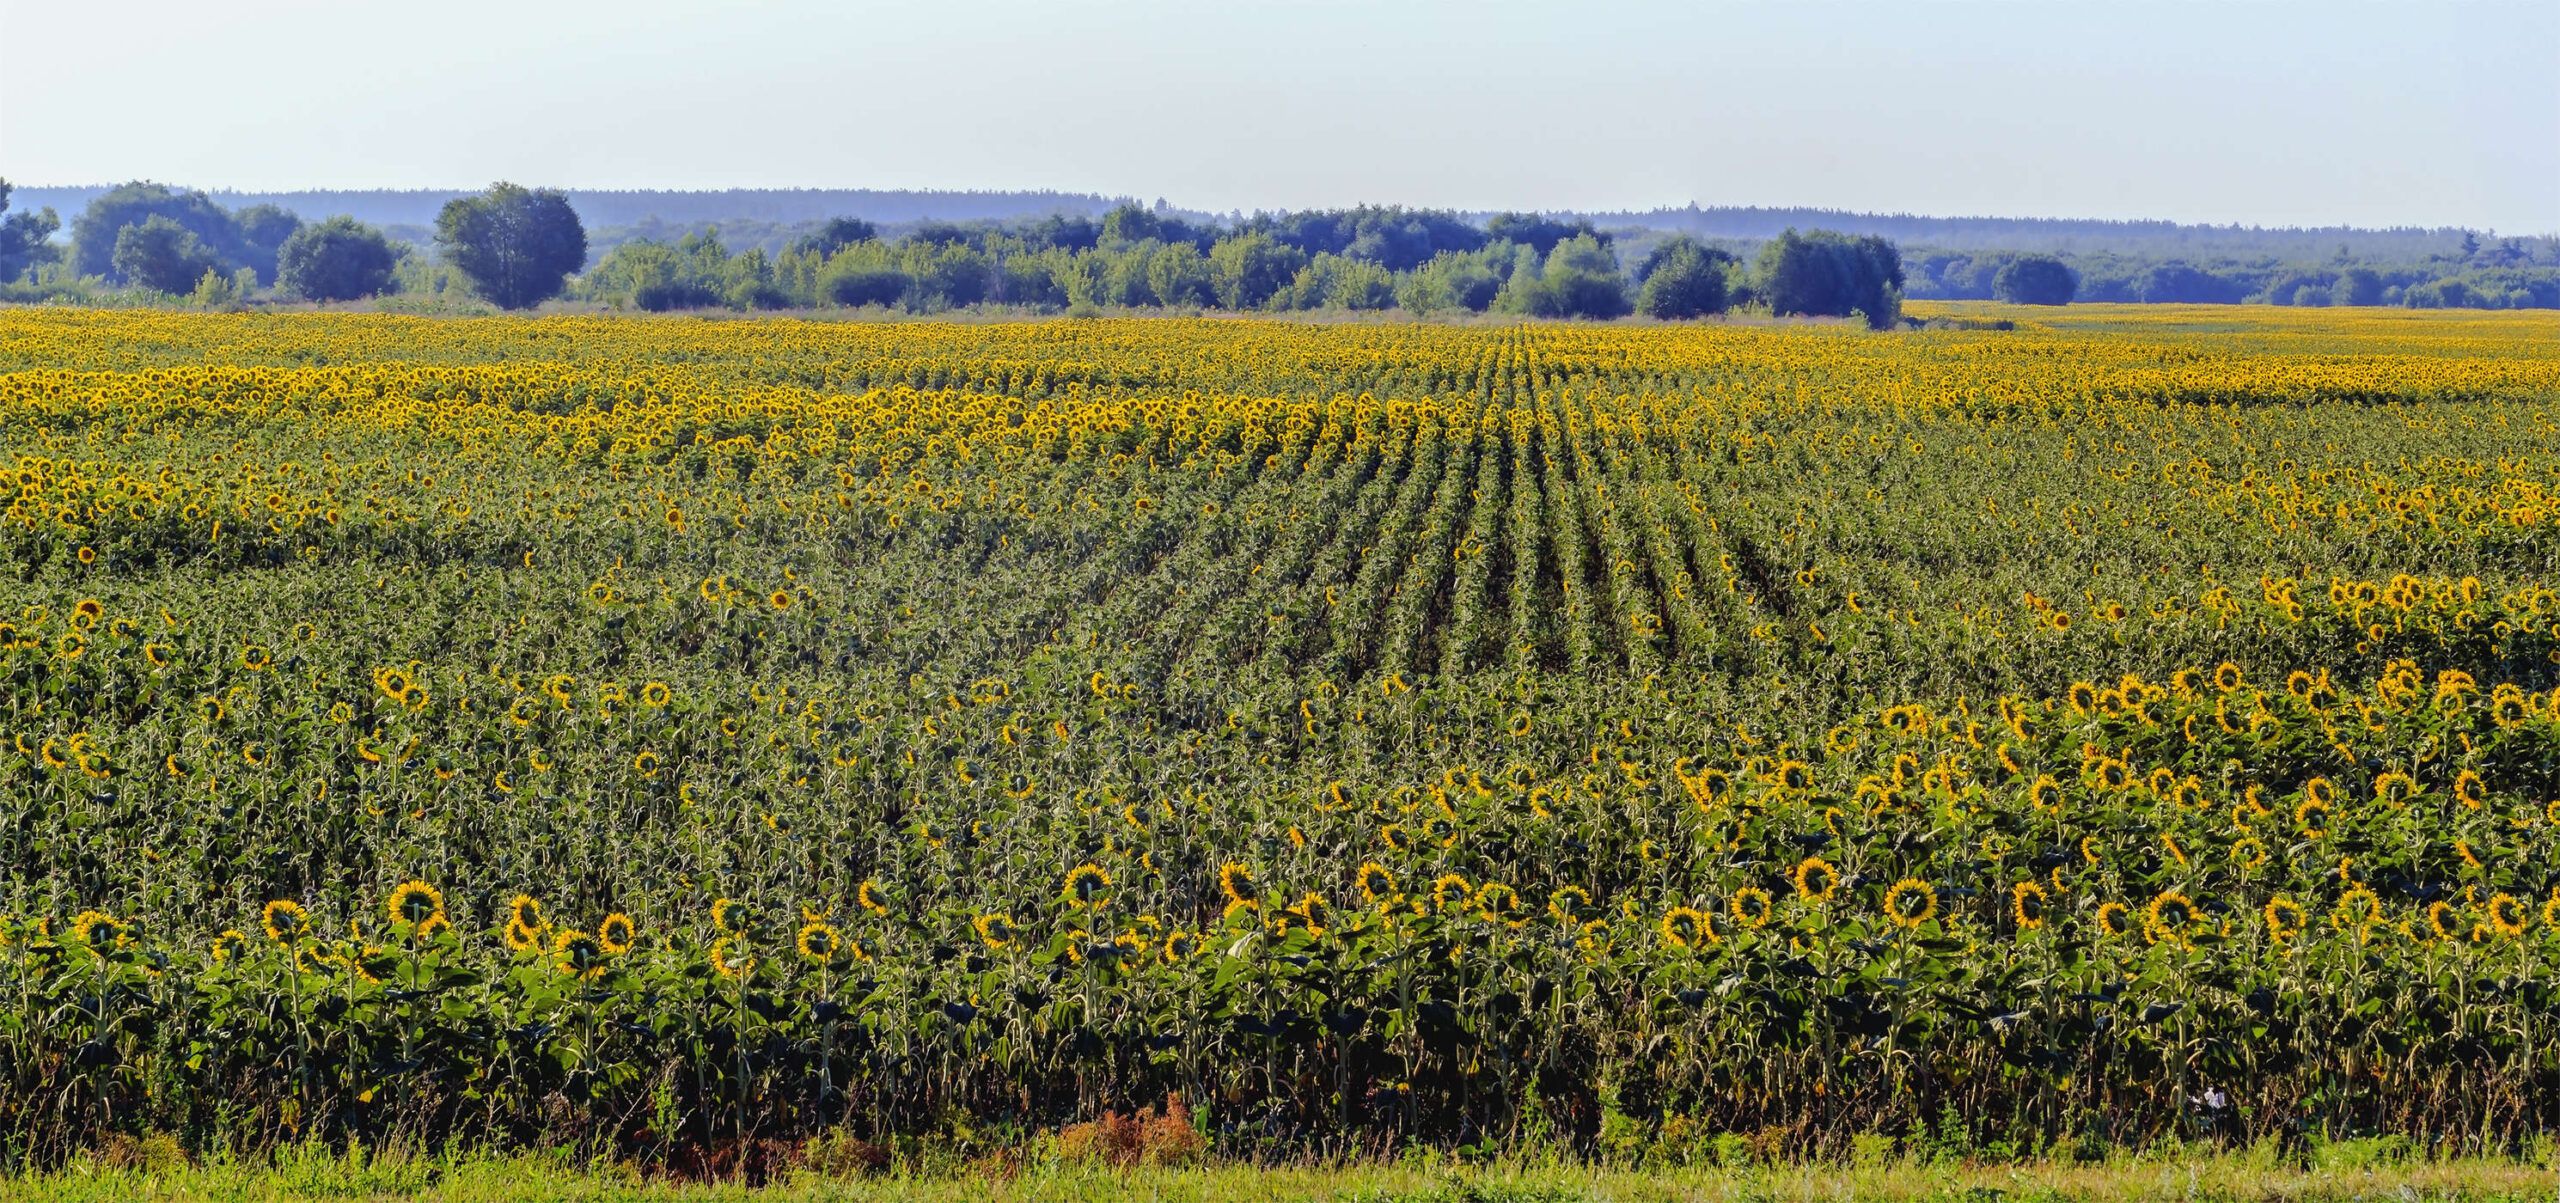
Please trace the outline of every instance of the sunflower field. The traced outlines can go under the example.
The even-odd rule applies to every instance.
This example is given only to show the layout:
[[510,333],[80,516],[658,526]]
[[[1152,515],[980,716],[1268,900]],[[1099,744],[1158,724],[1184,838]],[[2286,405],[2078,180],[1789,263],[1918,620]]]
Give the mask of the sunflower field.
[[1629,1137],[1661,1150],[1731,1132],[1795,1149],[1964,1120],[2045,1140],[2390,1132],[2495,1149],[2560,1129],[2560,328],[2553,315],[2150,308],[1939,312],[1931,327],[1452,325],[1152,319],[969,324],[0,310],[0,1160],[44,1165],[113,1132],[177,1132],[193,1143],[457,1138],[667,1152],[756,1138],[1070,1122],[1175,1097],[1230,1150]]

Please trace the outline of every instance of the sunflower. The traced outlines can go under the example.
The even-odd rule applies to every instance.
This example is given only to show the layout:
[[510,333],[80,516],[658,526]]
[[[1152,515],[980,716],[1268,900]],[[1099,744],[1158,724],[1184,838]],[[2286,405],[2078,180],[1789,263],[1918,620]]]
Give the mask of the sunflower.
[[2012,916],[2020,930],[2032,931],[2041,929],[2045,924],[2048,896],[2046,889],[2036,881],[2026,880],[2014,883],[2010,890]]
[[742,979],[752,974],[756,963],[755,958],[741,947],[740,937],[730,936],[715,941],[708,950],[708,958],[716,973],[724,977]]
[[777,590],[768,597],[768,603],[775,611],[788,611],[794,603],[793,595],[786,590]]
[[2214,684],[2220,692],[2228,693],[2240,688],[2245,679],[2241,669],[2230,661],[2224,661],[2218,665],[2214,671]]
[[2096,917],[2100,928],[2107,936],[2120,938],[2134,930],[2130,910],[2123,903],[2110,901],[2100,905]]
[[2418,793],[2418,788],[2413,778],[2404,772],[2388,771],[2377,775],[2374,784],[2375,800],[2379,803],[2395,807],[2404,806]]
[[2450,902],[2440,899],[2429,904],[2424,913],[2436,940],[2452,940],[2458,935],[2458,909]]
[[2467,808],[2477,810],[2486,804],[2486,784],[2477,772],[2467,768],[2458,772],[2453,789],[2454,796]]
[[578,930],[563,930],[556,935],[552,949],[556,966],[562,973],[590,981],[602,977],[609,967],[607,955],[610,951],[599,938]]
[[387,899],[386,907],[391,923],[406,924],[422,932],[433,926],[441,926],[445,916],[445,901],[440,891],[422,881],[412,880],[395,887]]
[[268,902],[262,909],[262,926],[269,939],[279,944],[292,945],[312,935],[312,922],[305,908],[295,900],[278,899]]
[[2279,944],[2289,943],[2302,932],[2305,922],[2304,910],[2290,899],[2280,896],[2270,900],[2261,911],[2270,937]]
[[1016,929],[1008,916],[1000,913],[981,913],[972,920],[972,927],[979,939],[990,948],[1004,948],[1010,946],[1016,937]]
[[1507,726],[1508,734],[1514,738],[1523,738],[1530,734],[1533,728],[1533,718],[1527,710],[1513,712]]
[[1250,869],[1241,863],[1232,861],[1222,864],[1217,873],[1218,887],[1227,899],[1229,910],[1241,908],[1249,909],[1258,907],[1260,902],[1259,889]]
[[1833,897],[1839,885],[1839,873],[1829,862],[1817,856],[1808,856],[1795,867],[1790,877],[1797,896],[1816,904],[1825,903]]
[[2037,776],[2029,789],[2029,799],[2034,808],[2040,812],[2051,813],[2059,812],[2063,805],[2063,793],[2059,782],[2049,774]]
[[1161,948],[1161,957],[1166,964],[1175,964],[1187,959],[1196,952],[1198,944],[1197,936],[1185,931],[1173,931],[1164,938]]
[[1062,897],[1072,905],[1081,908],[1096,906],[1107,901],[1113,882],[1109,873],[1098,864],[1087,862],[1068,871],[1063,880]]
[[1658,928],[1664,940],[1677,948],[1694,949],[1721,942],[1721,934],[1716,930],[1712,913],[1686,906],[1670,908],[1661,918]]
[[1736,892],[1729,900],[1728,907],[1736,919],[1747,926],[1756,929],[1764,926],[1769,920],[1773,909],[1771,896],[1764,890],[1757,887],[1744,887]]
[[96,910],[84,910],[75,915],[69,926],[69,934],[73,943],[94,950],[123,947],[130,942],[130,932],[126,924],[110,915]]
[[640,700],[643,705],[652,708],[662,708],[670,704],[672,697],[672,690],[664,682],[652,680],[644,684],[640,693]]
[[752,928],[752,919],[744,906],[729,898],[723,897],[715,900],[710,911],[715,928],[733,937],[745,937]]
[[1930,921],[1937,914],[1938,898],[1933,886],[1917,878],[1904,878],[1889,887],[1884,898],[1884,910],[1889,921],[1900,927],[1915,929]]
[[2498,934],[2511,938],[2521,936],[2526,929],[2527,911],[2523,903],[2510,894],[2502,892],[2493,895],[2484,908],[2489,924]]
[[1488,882],[1481,885],[1474,896],[1480,918],[1489,923],[1501,923],[1517,928],[1524,920],[1514,918],[1518,905],[1517,893],[1512,887],[1499,882]]
[[1386,905],[1395,897],[1396,883],[1392,874],[1379,861],[1365,861],[1357,870],[1355,878],[1356,885],[1366,901],[1374,905]]
[[1566,885],[1551,892],[1548,907],[1549,912],[1560,922],[1568,924],[1578,924],[1593,905],[1591,895],[1580,886]]
[[875,879],[866,879],[857,887],[856,898],[858,906],[862,909],[873,914],[885,917],[889,914],[889,908],[884,895]]
[[1812,781],[1809,766],[1800,761],[1786,760],[1778,763],[1772,779],[1779,788],[1794,792],[1802,792],[1810,789]]
[[1473,901],[1473,888],[1464,876],[1455,872],[1448,872],[1433,880],[1431,891],[1431,901],[1434,909],[1443,913],[1463,908]]
[[624,913],[616,912],[608,915],[600,922],[595,935],[596,942],[604,953],[617,956],[628,953],[633,948],[636,938],[636,928],[632,919]]
[[2193,901],[2178,890],[2162,890],[2147,904],[2144,916],[2145,934],[2151,943],[2182,939],[2197,921],[2198,913]]
[[2294,815],[2297,829],[2301,834],[2315,839],[2324,836],[2327,830],[2328,805],[2316,798],[2307,797],[2297,807]]
[[835,928],[821,919],[806,922],[798,931],[794,943],[800,957],[813,963],[823,965],[833,962],[844,951],[844,942]]

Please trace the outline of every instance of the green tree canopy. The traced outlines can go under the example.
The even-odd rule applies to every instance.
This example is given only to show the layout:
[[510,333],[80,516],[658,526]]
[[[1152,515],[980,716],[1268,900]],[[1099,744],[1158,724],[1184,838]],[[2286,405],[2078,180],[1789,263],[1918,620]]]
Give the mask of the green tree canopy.
[[534,190],[501,181],[484,194],[448,201],[438,217],[436,239],[444,258],[483,297],[505,309],[528,309],[562,292],[568,276],[584,265],[587,249],[585,229],[563,193],[555,190]]
[[1993,295],[2000,300],[2019,304],[2042,305],[2064,305],[2070,302],[2077,288],[2077,278],[2061,259],[2048,255],[2023,255],[2012,259],[1998,269],[1993,281]]
[[[246,266],[272,274],[276,244],[269,244],[262,257],[232,216],[201,191],[180,191],[154,183],[133,181],[98,196],[73,222],[72,268],[77,275],[103,277],[114,283],[134,282],[114,263],[121,233],[158,216],[192,234],[202,251],[227,272]],[[271,232],[276,219],[262,214],[259,218],[261,233]],[[184,287],[193,288],[193,275]]]
[[286,292],[314,301],[345,301],[384,294],[394,289],[393,272],[401,256],[380,231],[344,215],[313,224],[299,226],[279,248],[276,276],[277,285]]
[[1853,236],[1823,229],[1799,233],[1792,228],[1763,246],[1756,267],[1758,293],[1777,315],[1863,316],[1872,328],[1883,329],[1897,322],[1904,278],[1899,252],[1889,241],[1873,236]]
[[154,215],[143,221],[120,228],[109,260],[114,277],[131,284],[169,294],[190,294],[208,272],[220,272],[219,260],[194,232],[168,216]]
[[1677,235],[1655,248],[1638,269],[1639,287],[1635,310],[1647,316],[1667,320],[1685,320],[1723,312],[1729,306],[1728,271],[1735,261],[1731,253],[1708,247],[1685,235]]
[[[38,264],[51,261],[54,254],[48,240],[61,225],[52,208],[8,214],[0,222],[0,284],[16,281]],[[6,213],[11,188],[6,179],[0,179],[0,213]]]

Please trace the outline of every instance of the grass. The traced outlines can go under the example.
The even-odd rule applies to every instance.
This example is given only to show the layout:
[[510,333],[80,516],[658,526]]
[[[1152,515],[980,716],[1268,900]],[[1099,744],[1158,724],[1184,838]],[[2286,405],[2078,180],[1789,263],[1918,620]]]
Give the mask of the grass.
[[2425,1160],[2352,1144],[2317,1149],[2308,1159],[2286,1159],[2267,1151],[2176,1151],[2090,1163],[1977,1164],[1904,1160],[1636,1170],[1533,1163],[1469,1167],[1432,1163],[1113,1169],[1067,1163],[976,1163],[856,1179],[800,1174],[762,1186],[649,1181],[628,1167],[552,1155],[365,1158],[305,1146],[265,1159],[121,1169],[90,1158],[58,1172],[0,1181],[0,1203],[165,1200],[218,1203],[305,1199],[597,1203],[625,1200],[874,1201],[881,1203],[1037,1203],[1130,1200],[1175,1203],[1245,1200],[1362,1203],[1614,1203],[1962,1200],[1968,1203],[2037,1200],[2147,1201],[2548,1200],[2560,1197],[2560,1170],[2516,1160]]

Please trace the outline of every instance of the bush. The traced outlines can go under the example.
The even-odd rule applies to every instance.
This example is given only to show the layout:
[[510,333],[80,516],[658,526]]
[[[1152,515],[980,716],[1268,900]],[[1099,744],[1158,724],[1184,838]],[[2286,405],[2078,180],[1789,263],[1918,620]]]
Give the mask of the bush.
[[836,304],[851,307],[876,305],[893,306],[901,303],[913,282],[905,272],[889,268],[850,267],[831,274],[826,283],[827,297]]
[[2028,255],[2015,258],[2002,266],[1994,276],[1992,293],[1996,299],[2012,303],[2034,305],[2064,305],[2070,302],[2077,288],[2077,280],[2070,268],[2059,259],[2048,255]]

